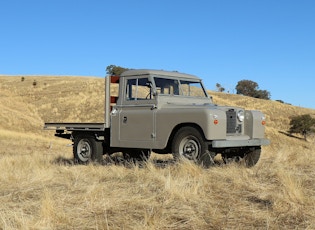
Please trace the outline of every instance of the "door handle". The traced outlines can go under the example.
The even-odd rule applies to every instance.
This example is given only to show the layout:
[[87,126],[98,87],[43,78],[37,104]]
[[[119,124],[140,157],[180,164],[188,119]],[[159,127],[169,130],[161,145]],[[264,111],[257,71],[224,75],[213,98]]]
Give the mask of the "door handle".
[[127,123],[127,117],[125,115],[123,118],[123,123]]

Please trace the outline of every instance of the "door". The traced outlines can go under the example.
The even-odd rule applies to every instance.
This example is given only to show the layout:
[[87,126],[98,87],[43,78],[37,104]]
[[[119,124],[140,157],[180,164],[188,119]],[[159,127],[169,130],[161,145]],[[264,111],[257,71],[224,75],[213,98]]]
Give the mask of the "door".
[[155,113],[156,111],[155,106],[156,102],[153,95],[152,90],[152,84],[147,77],[134,77],[126,80],[125,97],[124,96],[125,102],[121,107],[119,113],[119,140],[121,147],[144,148],[152,148],[155,138]]
[[121,143],[125,143],[131,147],[138,147],[145,148],[151,146],[154,140],[155,136],[155,109],[152,109],[152,105],[148,105],[146,106],[144,105],[142,106],[126,107],[122,109],[119,115],[119,122],[120,130],[119,134]]

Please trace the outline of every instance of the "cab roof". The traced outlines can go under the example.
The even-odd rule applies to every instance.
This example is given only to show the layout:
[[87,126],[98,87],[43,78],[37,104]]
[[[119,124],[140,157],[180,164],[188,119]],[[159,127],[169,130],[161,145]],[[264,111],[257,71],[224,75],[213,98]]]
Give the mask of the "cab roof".
[[137,69],[133,70],[128,70],[122,73],[121,76],[122,77],[134,76],[147,75],[155,75],[164,76],[175,77],[180,78],[202,80],[198,77],[193,75],[181,73],[173,71],[156,70],[144,69]]

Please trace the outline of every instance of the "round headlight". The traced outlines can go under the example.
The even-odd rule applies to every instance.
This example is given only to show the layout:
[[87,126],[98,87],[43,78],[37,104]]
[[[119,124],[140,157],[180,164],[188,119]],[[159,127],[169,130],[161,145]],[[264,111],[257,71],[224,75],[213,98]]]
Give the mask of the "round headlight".
[[237,114],[237,117],[240,122],[243,122],[244,120],[244,116],[245,118],[244,113],[244,111],[243,110],[239,110]]

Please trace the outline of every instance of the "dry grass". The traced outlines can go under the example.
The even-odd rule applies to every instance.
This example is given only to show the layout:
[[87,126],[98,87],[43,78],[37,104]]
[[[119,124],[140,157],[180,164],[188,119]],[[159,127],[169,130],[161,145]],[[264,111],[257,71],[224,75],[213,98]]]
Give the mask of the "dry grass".
[[[203,169],[188,162],[177,164],[168,156],[155,155],[146,165],[132,166],[111,162],[108,158],[104,159],[104,165],[93,165],[81,166],[72,164],[71,148],[65,146],[70,142],[54,138],[52,133],[41,131],[44,121],[82,121],[101,122],[103,114],[103,79],[72,77],[26,77],[23,83],[20,77],[0,77],[0,229],[315,229],[315,166],[314,137],[305,142],[298,138],[290,137],[285,134],[289,126],[290,116],[297,114],[315,113],[315,111],[273,102],[213,92],[215,102],[221,104],[243,106],[248,109],[258,109],[267,114],[268,121],[267,134],[273,145],[263,148],[263,157],[256,166],[250,169],[232,165],[225,166],[221,164],[209,169]],[[33,87],[32,83],[35,78],[37,86]]]

